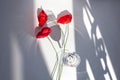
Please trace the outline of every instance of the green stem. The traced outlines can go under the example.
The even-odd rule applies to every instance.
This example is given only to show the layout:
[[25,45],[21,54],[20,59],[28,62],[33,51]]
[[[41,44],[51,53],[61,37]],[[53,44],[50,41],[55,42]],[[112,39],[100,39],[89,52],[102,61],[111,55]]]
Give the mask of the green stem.
[[56,57],[58,61],[58,56],[57,51],[54,46],[50,38],[48,36],[48,39],[50,42],[56,54]]
[[51,80],[53,80],[54,75],[58,65],[58,60],[57,60],[54,67],[52,72],[52,76]]
[[[66,26],[65,34],[66,38],[64,38],[64,42],[63,49],[64,50],[63,53],[65,53],[65,49],[67,42],[69,34],[69,25]],[[61,79],[61,77],[63,69],[63,62],[62,65],[60,67],[60,73],[58,79],[59,80]],[[68,29],[68,33],[67,31]]]
[[48,39],[50,42],[56,54],[57,62],[56,60],[55,65],[52,72],[52,76],[51,80],[53,80],[54,75],[58,65],[58,56],[57,51],[54,46],[50,38],[48,36]]
[[62,46],[64,46],[66,38],[67,31],[67,27],[66,25],[65,31],[64,38]]
[[60,67],[60,73],[58,79],[59,80],[61,79],[61,77],[63,69],[63,63]]
[[66,30],[67,35],[66,33],[66,38],[64,44],[64,51],[65,53],[65,48],[66,46],[69,34],[69,25],[67,25],[68,31],[68,33]]

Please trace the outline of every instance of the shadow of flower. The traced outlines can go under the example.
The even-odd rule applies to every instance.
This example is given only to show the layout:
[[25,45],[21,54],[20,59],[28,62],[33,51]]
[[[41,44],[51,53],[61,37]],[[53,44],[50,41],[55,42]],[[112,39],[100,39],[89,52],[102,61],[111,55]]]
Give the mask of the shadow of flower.
[[59,27],[59,25],[53,25],[55,26],[51,26],[52,31],[50,35],[50,36],[53,40],[58,42],[59,46],[61,47],[59,40],[60,40],[61,36],[61,31]]

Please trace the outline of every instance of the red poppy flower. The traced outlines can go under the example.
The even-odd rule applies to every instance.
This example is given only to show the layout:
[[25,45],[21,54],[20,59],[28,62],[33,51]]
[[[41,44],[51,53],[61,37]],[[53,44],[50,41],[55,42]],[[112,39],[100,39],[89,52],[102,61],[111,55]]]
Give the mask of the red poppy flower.
[[51,28],[47,27],[45,27],[39,32],[38,33],[36,36],[36,38],[44,38],[48,36],[51,32],[52,31]]
[[47,19],[47,15],[44,10],[41,10],[39,14],[38,15],[39,26],[41,27],[46,23]]
[[72,19],[72,15],[66,10],[64,11],[63,11],[58,15],[57,22],[62,24],[66,24],[70,23]]

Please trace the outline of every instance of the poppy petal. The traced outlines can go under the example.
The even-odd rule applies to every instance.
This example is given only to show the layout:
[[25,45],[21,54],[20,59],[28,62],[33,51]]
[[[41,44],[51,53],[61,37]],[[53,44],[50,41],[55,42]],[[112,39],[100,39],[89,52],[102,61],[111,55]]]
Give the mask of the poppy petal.
[[36,38],[44,38],[48,36],[51,32],[52,31],[51,28],[47,27],[45,27],[39,32],[38,33],[36,36]]
[[70,23],[72,19],[72,15],[66,10],[64,11],[63,11],[58,15],[57,22],[62,24],[66,24]]
[[41,27],[46,23],[47,19],[47,15],[44,10],[41,10],[39,14],[38,15],[39,26]]

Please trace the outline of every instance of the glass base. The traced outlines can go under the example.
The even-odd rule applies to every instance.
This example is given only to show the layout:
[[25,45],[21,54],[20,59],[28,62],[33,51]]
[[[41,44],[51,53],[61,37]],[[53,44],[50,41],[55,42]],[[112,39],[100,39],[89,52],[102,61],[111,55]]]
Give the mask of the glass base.
[[71,52],[68,52],[64,53],[62,60],[64,65],[66,65],[72,67],[77,67],[80,63],[80,56],[74,52],[70,53]]

